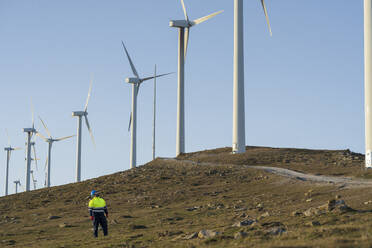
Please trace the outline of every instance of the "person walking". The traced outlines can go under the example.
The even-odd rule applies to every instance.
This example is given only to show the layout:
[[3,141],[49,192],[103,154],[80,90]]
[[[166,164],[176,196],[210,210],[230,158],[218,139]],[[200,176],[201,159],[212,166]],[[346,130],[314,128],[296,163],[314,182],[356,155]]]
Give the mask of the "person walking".
[[100,197],[98,192],[94,190],[91,191],[91,195],[92,199],[89,202],[89,210],[90,218],[93,222],[94,232],[94,237],[98,238],[98,229],[99,225],[101,225],[105,237],[106,236],[108,235],[108,228],[107,224],[108,212],[105,200],[104,199]]

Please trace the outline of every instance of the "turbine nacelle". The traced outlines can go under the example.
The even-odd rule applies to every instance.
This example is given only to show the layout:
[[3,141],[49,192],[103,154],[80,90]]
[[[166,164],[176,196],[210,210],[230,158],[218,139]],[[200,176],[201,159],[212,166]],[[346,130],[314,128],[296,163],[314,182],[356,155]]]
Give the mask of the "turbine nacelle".
[[126,83],[133,84],[140,84],[142,82],[141,79],[137,78],[127,78],[125,79]]
[[170,27],[181,28],[188,28],[193,26],[194,25],[193,22],[192,22],[185,20],[173,20],[171,21],[170,21],[169,25]]
[[24,128],[23,131],[27,133],[36,133],[37,132],[35,128]]
[[88,112],[84,111],[74,111],[72,114],[73,117],[84,116],[88,115]]

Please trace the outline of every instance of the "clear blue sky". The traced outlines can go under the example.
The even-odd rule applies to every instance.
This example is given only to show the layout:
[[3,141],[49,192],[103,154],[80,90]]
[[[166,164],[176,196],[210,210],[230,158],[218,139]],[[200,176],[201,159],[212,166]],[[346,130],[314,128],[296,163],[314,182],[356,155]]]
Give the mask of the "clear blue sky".
[[[95,150],[85,126],[83,133],[82,178],[87,179],[128,169],[130,136],[127,131],[131,102],[131,87],[124,82],[125,77],[133,75],[120,45],[123,39],[141,76],[152,76],[155,62],[160,73],[177,71],[177,48],[178,30],[168,27],[170,19],[184,19],[179,0],[98,1],[0,0],[0,104],[2,111],[0,118],[0,139],[6,147],[5,127],[9,130],[13,146],[24,146],[25,138],[22,128],[31,126],[30,99],[32,95],[36,114],[43,118],[54,136],[58,137],[75,134],[77,124],[70,112],[83,109],[89,85],[90,75],[94,73],[94,85],[88,113],[97,145]],[[363,1],[314,0],[310,1],[286,0],[266,0],[274,36],[269,35],[259,0],[245,1],[245,56],[246,135],[247,145],[336,149],[349,148],[354,151],[364,152],[363,37]],[[222,14],[192,29],[186,67],[186,152],[220,147],[231,146],[232,134],[233,6],[233,0],[185,0],[190,18],[195,19],[219,10],[226,10]],[[175,74],[158,81],[158,101],[157,156],[170,157],[175,156],[177,78]],[[138,101],[138,162],[143,164],[151,160],[152,138],[152,82],[148,81],[141,89]],[[54,144],[53,148],[52,171],[52,186],[73,182],[75,177],[75,139]],[[10,171],[10,182],[18,178],[25,183],[24,150],[13,153]],[[40,159],[37,175],[39,188],[44,182],[44,166],[47,149],[46,143],[38,139],[37,148]],[[1,158],[1,175],[5,172],[5,151]],[[0,177],[0,195],[4,192],[4,176]],[[45,133],[38,119],[35,126]],[[14,184],[9,187],[13,193]]]

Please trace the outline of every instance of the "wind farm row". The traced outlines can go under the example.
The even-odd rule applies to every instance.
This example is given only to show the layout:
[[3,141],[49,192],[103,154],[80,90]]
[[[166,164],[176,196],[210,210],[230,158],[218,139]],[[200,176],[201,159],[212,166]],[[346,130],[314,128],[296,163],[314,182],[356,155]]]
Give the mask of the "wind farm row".
[[[73,112],[72,116],[77,118],[77,134],[59,138],[54,138],[43,119],[39,118],[42,125],[48,135],[43,135],[35,126],[34,116],[32,120],[31,127],[22,129],[26,136],[25,159],[26,163],[25,182],[25,191],[31,190],[31,184],[36,182],[33,172],[32,163],[33,161],[36,169],[38,159],[36,155],[35,144],[36,135],[48,144],[47,156],[45,166],[45,178],[44,187],[52,186],[51,179],[52,151],[53,143],[76,137],[76,172],[75,181],[79,183],[82,179],[81,171],[82,145],[82,126],[86,125],[93,143],[95,143],[91,126],[88,119],[88,106],[91,96],[93,84],[93,80],[91,80],[87,98],[83,110]],[[244,75],[244,21],[243,0],[234,0],[234,25],[233,80],[232,141],[232,154],[244,153],[246,151]],[[197,19],[190,19],[184,0],[180,0],[184,15],[184,20],[171,20],[168,26],[178,29],[178,39],[177,104],[175,154],[177,156],[186,152],[185,145],[186,141],[185,132],[185,64],[191,29],[196,26],[215,17],[224,11],[219,11]],[[126,78],[125,82],[131,85],[132,96],[128,130],[130,134],[130,155],[129,164],[130,168],[135,168],[137,164],[137,118],[138,110],[137,101],[142,83],[154,80],[153,125],[153,150],[152,159],[156,157],[156,132],[156,79],[167,76],[172,73],[163,73],[158,75],[156,65],[154,75],[143,77],[139,74],[132,57],[134,53],[130,53],[124,41],[120,42],[133,75]],[[372,72],[372,0],[364,0],[365,54],[365,110],[366,168],[372,168],[372,110]],[[10,142],[6,148],[7,156],[5,187],[5,194],[8,194],[10,159],[12,152],[20,149],[11,147]],[[264,0],[259,0],[268,26],[270,37],[272,33],[267,7]],[[16,189],[21,184],[21,180],[14,181]]]

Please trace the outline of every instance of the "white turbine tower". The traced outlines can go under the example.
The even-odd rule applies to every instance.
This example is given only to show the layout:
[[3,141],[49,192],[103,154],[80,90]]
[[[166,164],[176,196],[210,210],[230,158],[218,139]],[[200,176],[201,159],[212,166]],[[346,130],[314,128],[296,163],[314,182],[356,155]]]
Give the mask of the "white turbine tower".
[[87,111],[88,107],[89,100],[91,95],[93,80],[91,80],[87,98],[85,106],[83,111],[74,111],[72,114],[73,117],[78,117],[77,138],[77,143],[76,164],[76,182],[80,182],[81,180],[81,148],[82,128],[82,118],[84,117],[86,125],[91,137],[93,143],[95,146],[95,143],[92,131],[87,117],[88,113]]
[[34,126],[34,111],[32,101],[31,102],[32,121],[32,127],[30,128],[25,128],[22,130],[26,133],[27,133],[26,152],[26,189],[24,190],[29,191],[30,189],[30,179],[31,161],[32,161],[31,156],[31,145],[32,147],[31,140],[33,134],[37,133],[37,132]]
[[48,152],[46,160],[45,168],[46,170],[46,176],[45,185],[46,187],[50,187],[51,183],[50,182],[51,160],[51,156],[52,146],[54,142],[58,142],[64,140],[74,137],[75,135],[59,138],[56,139],[52,137],[50,132],[43,120],[42,120],[40,116],[39,117],[39,118],[41,122],[44,127],[46,132],[47,132],[48,138],[47,138],[39,132],[36,134],[40,137],[46,142],[48,143]]
[[364,45],[365,67],[365,127],[365,149],[366,153],[365,158],[365,166],[368,168],[372,168],[372,29],[372,0],[364,0]]
[[185,152],[185,115],[184,106],[185,102],[184,95],[184,65],[187,52],[188,42],[189,38],[190,28],[196,25],[206,21],[211,18],[223,12],[224,11],[220,11],[204,17],[191,21],[189,19],[184,2],[185,1],[181,0],[182,5],[185,17],[185,20],[176,20],[170,21],[170,27],[174,27],[179,29],[179,37],[178,60],[178,90],[177,97],[178,95],[177,106],[177,121],[176,152],[176,156],[180,155],[180,154]]
[[126,82],[130,84],[132,84],[132,109],[130,117],[129,126],[130,131],[131,129],[131,137],[130,160],[130,168],[135,168],[136,166],[136,145],[137,123],[137,98],[139,89],[141,84],[146,81],[156,78],[162,77],[171,74],[171,73],[162,74],[157,76],[153,76],[144,78],[140,78],[138,73],[126,48],[123,41],[122,40],[122,45],[126,54],[133,73],[136,76],[131,78],[126,78]]
[[7,153],[6,173],[5,186],[5,196],[9,195],[8,194],[8,189],[9,171],[9,167],[11,155],[12,151],[19,150],[22,148],[14,148],[9,144],[11,144],[9,135],[6,129],[6,132],[8,140],[8,147],[5,147],[4,149]]
[[20,180],[16,180],[15,182],[14,180],[15,186],[15,194],[19,193],[18,192],[18,185],[22,186],[21,185],[21,184]]
[[155,159],[156,145],[156,78],[157,68],[155,64],[154,79],[154,85],[153,102],[153,137],[152,154],[153,160]]
[[[245,141],[245,112],[244,81],[244,45],[243,4],[243,0],[234,0],[234,61],[233,94],[233,128],[232,153],[244,153],[246,144]],[[266,7],[264,0],[261,0],[261,2],[270,32],[270,36],[272,34],[269,20]]]

